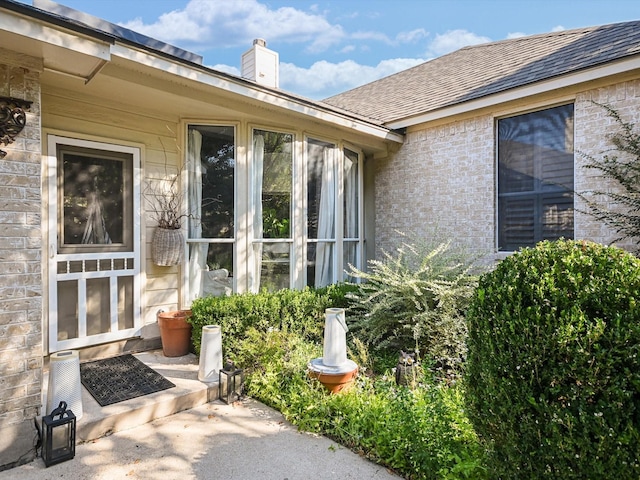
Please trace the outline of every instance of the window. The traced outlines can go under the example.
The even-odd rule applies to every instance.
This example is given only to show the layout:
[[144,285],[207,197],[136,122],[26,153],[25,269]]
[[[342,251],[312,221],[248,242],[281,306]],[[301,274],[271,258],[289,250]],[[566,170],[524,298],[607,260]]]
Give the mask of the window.
[[498,120],[498,246],[500,251],[514,251],[522,247],[530,247],[542,240],[554,240],[562,237],[573,238],[574,232],[573,216],[574,212],[573,187],[574,170],[573,137],[574,107],[571,104]]
[[335,282],[335,261],[334,257],[336,245],[336,203],[338,199],[337,180],[334,156],[336,152],[335,145],[317,140],[308,139],[307,144],[307,279],[307,285],[318,287],[325,286]]
[[236,236],[235,227],[235,128],[230,126],[193,125],[188,127],[188,148],[187,153],[189,217],[188,224],[189,270],[189,294],[191,300],[202,296],[219,295],[230,292],[233,288],[232,281],[234,271],[235,241]]
[[99,252],[130,251],[133,247],[132,215],[133,163],[131,154],[59,144],[57,149],[58,169],[61,173],[60,204],[64,207],[59,210],[60,218],[58,224],[60,244],[60,253],[71,253],[87,251]]
[[[358,268],[362,268],[361,262],[362,256],[362,239],[360,235],[361,228],[360,223],[361,214],[360,210],[362,206],[360,199],[360,162],[358,153],[345,147],[343,161],[343,195],[344,193],[343,205],[343,273],[350,264]],[[348,281],[346,280],[354,281],[355,279],[347,277],[345,272],[341,280]]]
[[293,149],[294,139],[293,134],[254,130],[253,135],[252,189],[253,227],[253,252],[254,260],[251,290],[257,292],[263,289],[271,291],[291,287],[292,213],[293,187],[292,175],[293,170]]

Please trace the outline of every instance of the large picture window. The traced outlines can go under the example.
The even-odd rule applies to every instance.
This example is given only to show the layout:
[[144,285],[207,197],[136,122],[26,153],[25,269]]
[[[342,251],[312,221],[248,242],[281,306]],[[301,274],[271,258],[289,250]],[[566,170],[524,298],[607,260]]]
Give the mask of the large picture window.
[[542,240],[554,240],[562,237],[574,238],[574,208],[573,189],[574,167],[574,113],[573,103],[553,108],[498,120],[497,129],[498,143],[498,246],[500,251],[514,251],[522,247],[530,247]]

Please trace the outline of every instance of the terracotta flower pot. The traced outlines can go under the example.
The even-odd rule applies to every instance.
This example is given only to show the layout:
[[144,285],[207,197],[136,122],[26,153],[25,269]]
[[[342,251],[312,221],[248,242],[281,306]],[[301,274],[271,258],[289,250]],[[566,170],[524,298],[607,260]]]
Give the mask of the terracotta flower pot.
[[177,310],[179,311],[162,312],[158,314],[158,322],[162,344],[163,354],[167,357],[176,357],[185,355],[189,353],[191,337],[192,327],[186,320],[191,316],[191,310]]
[[345,373],[326,373],[309,370],[309,374],[312,378],[316,378],[320,383],[332,393],[337,393],[349,387],[357,376],[358,372],[358,368]]

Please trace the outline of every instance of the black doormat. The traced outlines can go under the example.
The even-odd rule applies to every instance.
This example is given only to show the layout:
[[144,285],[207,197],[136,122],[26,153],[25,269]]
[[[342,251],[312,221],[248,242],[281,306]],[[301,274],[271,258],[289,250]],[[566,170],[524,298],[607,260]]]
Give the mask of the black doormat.
[[129,353],[119,356],[80,364],[81,383],[101,406],[105,406],[175,387],[174,384]]

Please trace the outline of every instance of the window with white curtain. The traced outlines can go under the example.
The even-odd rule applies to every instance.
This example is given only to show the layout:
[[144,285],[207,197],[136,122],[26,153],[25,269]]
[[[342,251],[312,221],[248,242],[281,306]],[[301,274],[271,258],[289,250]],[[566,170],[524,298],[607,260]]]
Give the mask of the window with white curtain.
[[341,280],[354,280],[347,277],[346,271],[350,265],[361,268],[362,250],[362,239],[360,233],[361,228],[360,224],[361,216],[361,189],[360,182],[361,178],[360,173],[361,168],[359,154],[351,149],[345,148],[343,152],[343,255],[343,275]]
[[307,285],[316,287],[325,286],[335,282],[336,278],[335,252],[336,248],[336,207],[338,200],[336,165],[336,148],[334,144],[312,139],[307,139],[307,180],[306,184],[307,192],[307,259]]
[[573,103],[544,110],[501,119],[497,122],[498,148],[498,248],[503,251],[514,251],[522,247],[530,247],[542,240],[554,240],[562,237],[571,239],[574,235],[574,205],[573,190],[574,168],[574,110]]
[[236,173],[235,148],[235,127],[226,125],[189,125],[188,130],[187,153],[186,163],[188,175],[187,189],[189,210],[188,227],[188,282],[190,300],[203,296],[228,294],[233,288],[236,229],[235,179]]
[[186,274],[189,301],[202,296],[227,294],[233,291],[273,291],[285,288],[319,287],[347,279],[345,272],[349,263],[362,269],[362,154],[333,143],[310,138],[299,139],[292,133],[253,129],[246,159],[236,164],[236,132],[232,125],[188,125],[186,161],[188,174],[187,191],[189,208],[188,229],[188,262]]
[[251,201],[253,236],[253,258],[250,279],[250,291],[257,292],[263,290],[271,291],[292,287],[292,233],[293,171],[293,156],[294,136],[290,134],[256,129],[253,133],[253,156],[251,164]]

